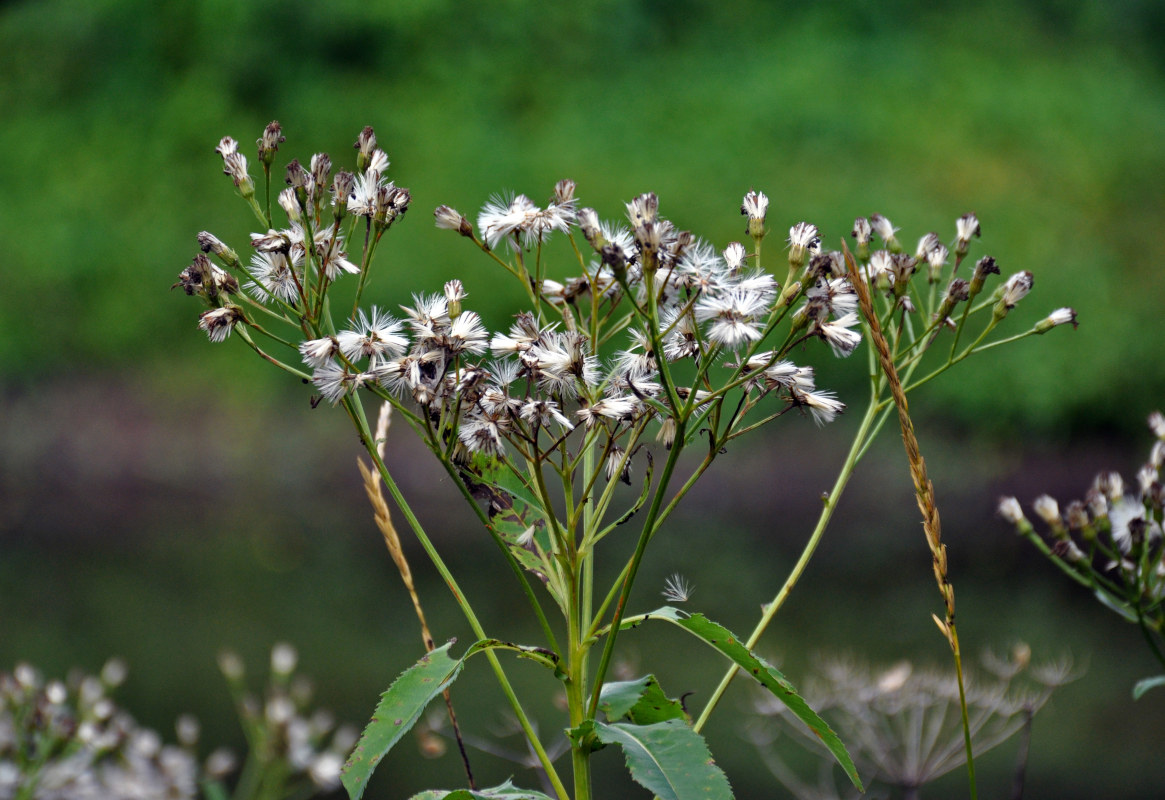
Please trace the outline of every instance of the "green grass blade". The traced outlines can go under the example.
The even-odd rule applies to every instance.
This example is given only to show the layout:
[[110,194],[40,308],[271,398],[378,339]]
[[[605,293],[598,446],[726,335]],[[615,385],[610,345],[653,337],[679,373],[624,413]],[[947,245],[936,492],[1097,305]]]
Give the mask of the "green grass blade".
[[644,616],[648,619],[657,618],[671,622],[697,637],[733,661],[783,703],[821,739],[843,769],[855,787],[862,791],[863,787],[852,760],[839,737],[796,691],[792,684],[774,667],[748,650],[731,631],[699,614],[689,614],[673,607],[663,607]]

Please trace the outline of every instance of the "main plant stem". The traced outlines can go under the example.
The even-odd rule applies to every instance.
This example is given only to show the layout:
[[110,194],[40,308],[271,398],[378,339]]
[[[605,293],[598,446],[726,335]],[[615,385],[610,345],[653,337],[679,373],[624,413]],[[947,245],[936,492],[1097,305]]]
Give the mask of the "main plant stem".
[[[359,433],[362,443],[375,464],[385,485],[404,515],[411,528],[464,614],[474,634],[480,640],[488,638],[468,600],[411,509],[378,453],[375,442],[361,403],[355,398],[348,396],[343,401]],[[499,684],[534,752],[560,800],[570,800],[570,795],[554,767],[493,650],[488,648],[484,653],[494,672]]]

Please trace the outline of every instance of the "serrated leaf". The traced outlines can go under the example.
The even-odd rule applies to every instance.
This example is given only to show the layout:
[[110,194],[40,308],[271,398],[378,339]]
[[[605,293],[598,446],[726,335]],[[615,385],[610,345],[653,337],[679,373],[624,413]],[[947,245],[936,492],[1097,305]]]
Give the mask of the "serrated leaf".
[[543,648],[515,644],[494,639],[476,641],[459,660],[447,655],[453,641],[433,650],[401,674],[382,695],[374,713],[342,770],[341,781],[352,800],[359,800],[376,766],[384,756],[415,724],[429,703],[454,681],[469,658],[485,650],[504,649],[515,651],[521,657],[533,659],[554,670],[556,675],[562,677],[557,653]]
[[428,790],[412,796],[409,800],[494,800],[499,797],[508,800],[551,800],[553,799],[538,791],[522,789],[513,786],[511,781],[507,780],[504,784],[489,789],[469,790],[465,789],[451,790]]
[[680,701],[667,697],[654,675],[647,675],[635,680],[606,683],[602,688],[599,706],[611,722],[617,721],[625,717],[634,724],[645,725],[672,719],[688,719]]
[[732,800],[732,792],[725,773],[715,764],[703,738],[684,721],[674,719],[649,725],[592,722],[588,723],[597,739],[604,744],[617,744],[623,749],[632,778],[662,800]]
[[666,620],[684,629],[720,652],[734,662],[775,696],[818,736],[843,769],[855,787],[860,791],[864,790],[855,766],[840,738],[797,692],[793,686],[779,670],[751,652],[731,631],[699,614],[689,614],[673,607],[666,606],[644,616]]
[[382,695],[380,702],[343,769],[341,779],[352,800],[359,800],[376,766],[383,757],[417,721],[430,701],[443,692],[453,681],[463,667],[464,659],[454,660],[448,654],[452,640],[441,647],[435,649],[401,674]]
[[1132,693],[1134,700],[1138,700],[1148,691],[1154,688],[1165,685],[1165,675],[1160,675],[1140,680],[1134,685]]

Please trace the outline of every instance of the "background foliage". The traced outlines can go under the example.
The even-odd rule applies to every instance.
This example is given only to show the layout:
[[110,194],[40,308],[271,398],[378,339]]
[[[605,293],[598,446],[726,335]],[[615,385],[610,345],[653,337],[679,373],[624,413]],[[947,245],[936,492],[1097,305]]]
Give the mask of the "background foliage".
[[[1074,305],[1083,325],[978,358],[913,402],[947,526],[967,652],[1026,639],[1040,657],[1071,648],[1089,675],[1060,693],[1036,721],[1029,797],[1149,796],[1165,779],[1156,755],[1165,725],[1165,699],[1128,702],[1128,686],[1152,666],[1133,635],[1063,585],[991,516],[997,493],[1078,495],[1100,467],[1132,473],[1145,443],[1142,419],[1165,398],[1163,283],[1165,196],[1165,9],[1159,3],[785,3],[429,1],[404,2],[13,2],[0,9],[0,242],[0,665],[27,658],[60,673],[77,662],[93,669],[116,651],[134,668],[123,699],[160,728],[183,709],[200,713],[212,738],[235,736],[212,656],[220,645],[244,649],[257,665],[274,639],[295,640],[324,697],[350,719],[363,720],[379,690],[420,652],[407,607],[362,502],[346,425],[234,344],[211,348],[194,328],[196,308],[166,290],[193,254],[199,229],[241,244],[251,225],[211,149],[227,133],[248,147],[268,120],[279,118],[289,139],[279,161],[324,149],[341,163],[362,125],[373,124],[415,209],[383,243],[369,298],[389,308],[456,275],[495,327],[519,299],[456,236],[431,230],[430,209],[445,202],[471,216],[492,193],[513,189],[542,202],[560,177],[576,179],[582,200],[612,219],[632,195],[656,190],[666,216],[722,245],[743,235],[738,200],[749,187],[768,192],[775,235],[802,218],[819,226],[828,244],[847,234],[855,216],[885,212],[911,242],[932,228],[949,240],[956,216],[973,209],[984,223],[982,246],[1007,272],[1032,269],[1037,289],[1018,311],[1017,331],[1057,306]],[[798,676],[813,649],[940,661],[947,655],[930,627],[930,572],[898,443],[888,436],[846,500],[828,543],[769,641],[786,674]],[[847,434],[794,419],[731,455],[690,503],[658,572],[684,571],[697,582],[696,606],[733,628],[745,628],[797,553]],[[389,448],[453,559],[479,564],[481,537],[404,432]],[[741,796],[758,796],[765,785],[726,714],[708,735]],[[372,788],[391,798],[454,773],[448,757],[431,765],[406,754]],[[502,621],[515,593],[482,570],[469,583]],[[860,403],[861,365],[823,368],[819,382]],[[434,584],[427,590],[438,636],[464,634]],[[665,683],[708,687],[716,669],[694,658]],[[484,674],[481,689],[459,691],[481,720],[497,721]],[[1010,755],[993,755],[985,773],[1006,786]]]

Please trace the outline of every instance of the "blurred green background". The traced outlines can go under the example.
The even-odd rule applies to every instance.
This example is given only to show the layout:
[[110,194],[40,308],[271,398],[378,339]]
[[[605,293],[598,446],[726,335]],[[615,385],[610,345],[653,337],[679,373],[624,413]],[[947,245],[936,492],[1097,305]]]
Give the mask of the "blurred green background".
[[[325,705],[362,724],[385,685],[422,652],[410,608],[369,516],[353,461],[359,449],[341,414],[308,407],[308,391],[258,363],[237,340],[211,347],[196,329],[196,303],[167,289],[196,251],[195,233],[207,228],[241,250],[254,224],[212,151],[221,135],[236,137],[247,155],[266,122],[279,118],[288,138],[277,164],[323,150],[346,167],[356,133],[370,123],[393,162],[389,177],[412,190],[413,210],[383,242],[368,299],[390,307],[459,276],[489,323],[503,326],[519,298],[458,236],[432,229],[430,209],[446,202],[471,217],[491,194],[511,189],[543,202],[559,178],[576,179],[583,203],[614,219],[633,195],[656,190],[665,216],[721,246],[742,236],[739,198],[751,187],[768,193],[774,238],[803,218],[818,225],[828,246],[847,234],[855,216],[884,212],[909,246],[930,229],[949,242],[960,213],[976,211],[985,231],[971,255],[994,254],[1005,272],[1033,270],[1036,289],[1007,322],[1018,332],[1060,305],[1077,308],[1082,325],[981,356],[912,399],[943,513],[966,653],[1028,641],[1038,661],[1070,652],[1086,672],[1035,718],[1027,798],[1158,797],[1164,784],[1165,691],[1131,702],[1130,684],[1155,668],[1136,633],[1057,577],[992,514],[998,494],[1079,496],[1100,468],[1132,475],[1149,445],[1143,420],[1164,398],[1165,6],[1157,2],[801,3],[582,0],[569,4],[498,2],[52,2],[0,7],[0,514],[0,669],[28,659],[53,674],[122,654],[132,668],[121,698],[143,721],[164,729],[184,710],[202,717],[208,742],[241,742],[213,656],[229,645],[260,667],[273,641],[294,641]],[[945,663],[945,646],[928,617],[939,605],[899,443],[888,433],[860,469],[824,546],[761,648],[797,679],[820,652]],[[649,607],[666,574],[681,570],[697,585],[692,607],[745,631],[797,556],[857,419],[823,429],[789,418],[727,455],[691,498],[645,574],[636,605]],[[504,638],[537,639],[518,613],[520,597],[439,472],[403,430],[390,444],[390,463],[491,626]],[[744,741],[733,713],[751,699],[739,689],[707,736],[742,798],[781,796]],[[655,657],[688,644],[662,631],[624,641],[642,668],[659,671],[667,688],[706,697],[720,672],[714,660]],[[381,768],[369,794],[390,799],[458,778],[452,755],[426,762],[405,746]],[[455,691],[467,726],[484,736],[504,726],[503,703],[484,670],[470,670]],[[471,638],[416,549],[412,556],[437,637]],[[1010,782],[1015,747],[1006,745],[981,762],[983,796],[1003,796]],[[861,404],[861,365],[818,360],[822,384]],[[611,796],[633,796],[615,753],[601,753],[598,766]],[[555,688],[536,669],[514,666],[531,697],[552,697]],[[522,768],[478,757],[480,773],[500,779]],[[965,793],[959,772],[932,796]]]

